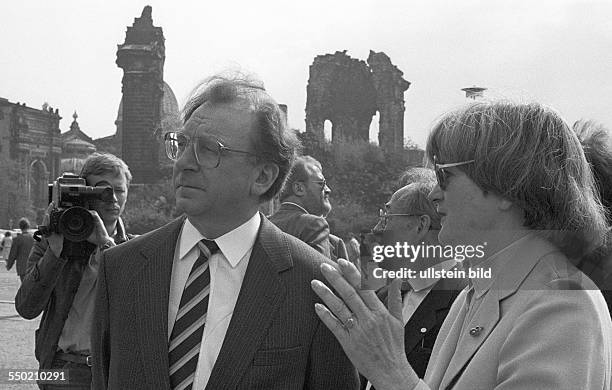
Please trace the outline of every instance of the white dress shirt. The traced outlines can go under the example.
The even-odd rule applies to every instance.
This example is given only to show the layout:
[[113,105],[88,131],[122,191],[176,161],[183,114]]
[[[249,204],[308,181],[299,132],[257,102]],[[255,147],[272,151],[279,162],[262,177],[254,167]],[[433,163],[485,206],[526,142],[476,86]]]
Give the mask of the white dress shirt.
[[[219,247],[220,251],[212,255],[209,261],[211,283],[206,323],[204,328],[193,389],[205,389],[224,340],[237,300],[247,268],[252,250],[261,221],[259,213],[255,213],[247,222],[222,236],[214,240]],[[186,218],[176,246],[171,278],[168,313],[168,337],[169,339],[173,328],[184,287],[192,267],[199,255],[197,244],[200,240],[206,238]]]

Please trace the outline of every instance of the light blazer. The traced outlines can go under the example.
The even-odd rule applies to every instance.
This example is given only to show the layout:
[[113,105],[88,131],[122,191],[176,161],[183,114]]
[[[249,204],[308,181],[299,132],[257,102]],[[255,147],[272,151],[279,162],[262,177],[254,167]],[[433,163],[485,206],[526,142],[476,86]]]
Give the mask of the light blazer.
[[283,231],[303,241],[328,258],[331,258],[331,245],[329,239],[330,230],[327,221],[322,217],[307,213],[302,209],[292,204],[283,203],[278,211],[270,217],[270,221]]
[[610,390],[612,334],[612,323],[603,297],[591,281],[568,262],[564,255],[548,242],[534,235],[510,251],[490,289],[482,298],[481,306],[461,333],[467,289],[463,290],[456,300],[439,333],[425,377],[425,383],[421,382],[415,389],[489,390],[493,389],[582,390]]
[[[314,305],[317,299],[310,286],[312,278],[321,279],[320,264],[328,260],[302,242],[280,231],[262,215],[262,221],[227,333],[206,389],[354,389],[359,385],[356,371],[333,336],[315,314]],[[105,252],[100,267],[96,314],[92,343],[94,356],[93,383],[95,389],[161,390],[170,388],[168,370],[168,341],[167,318],[170,281],[175,247],[184,217],[145,235]]]

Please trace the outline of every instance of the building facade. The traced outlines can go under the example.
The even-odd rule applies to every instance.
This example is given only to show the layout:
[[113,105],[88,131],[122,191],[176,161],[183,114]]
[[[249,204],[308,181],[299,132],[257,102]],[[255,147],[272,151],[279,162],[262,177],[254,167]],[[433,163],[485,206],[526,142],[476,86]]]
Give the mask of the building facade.
[[[5,192],[0,198],[0,226],[7,227],[15,227],[19,218],[25,216],[33,217],[37,219],[43,214],[48,204],[48,181],[59,174],[62,149],[59,123],[61,118],[58,109],[53,109],[46,104],[40,109],[29,107],[22,103],[13,103],[4,98],[0,98],[0,167],[0,188]],[[27,208],[33,209],[36,215],[24,215]]]

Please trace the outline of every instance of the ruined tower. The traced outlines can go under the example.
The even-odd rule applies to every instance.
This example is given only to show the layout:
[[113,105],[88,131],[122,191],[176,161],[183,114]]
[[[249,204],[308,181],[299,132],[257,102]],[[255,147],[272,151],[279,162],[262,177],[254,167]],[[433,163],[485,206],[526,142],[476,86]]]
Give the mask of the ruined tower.
[[159,179],[159,152],[160,144],[155,135],[161,125],[161,106],[163,94],[163,68],[165,57],[164,38],[162,28],[153,26],[151,6],[145,6],[140,17],[135,19],[133,25],[127,28],[125,43],[118,45],[116,64],[124,71],[122,82],[122,92],[121,155],[122,159],[127,163],[133,176],[133,183],[153,183]]
[[404,141],[404,114],[405,110],[404,99],[404,92],[410,87],[410,82],[403,79],[403,72],[399,70],[396,66],[392,64],[390,59],[385,53],[370,51],[367,61],[369,66],[372,71],[373,82],[376,90],[377,98],[377,105],[379,113],[379,135],[378,133],[379,145],[385,150],[402,150]]
[[307,87],[306,120],[306,131],[321,140],[324,136],[324,122],[329,119],[332,124],[332,142],[341,138],[368,141],[370,124],[376,112],[380,112],[379,125],[379,144],[385,151],[402,150],[404,142],[404,93],[411,83],[403,79],[403,73],[393,64],[385,53],[370,52],[367,62],[352,58],[344,51],[317,56],[310,67],[310,75]]
[[306,131],[313,133],[320,138],[324,138],[324,120],[330,120],[332,124],[332,141],[342,138],[368,140],[371,120],[376,111],[376,93],[368,65],[363,61],[349,57],[346,53],[337,51],[336,53],[317,56],[310,68],[310,75],[307,87],[306,120]]

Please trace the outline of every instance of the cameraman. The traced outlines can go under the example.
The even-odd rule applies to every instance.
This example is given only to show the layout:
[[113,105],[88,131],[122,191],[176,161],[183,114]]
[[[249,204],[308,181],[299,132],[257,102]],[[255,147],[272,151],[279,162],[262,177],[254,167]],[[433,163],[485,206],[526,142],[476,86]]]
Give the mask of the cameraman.
[[[88,186],[111,186],[115,192],[112,201],[94,200],[90,211],[95,221],[95,230],[88,238],[87,249],[83,255],[68,257],[65,249],[68,244],[61,234],[54,233],[35,243],[28,260],[28,270],[15,299],[16,310],[23,318],[32,319],[44,312],[35,337],[35,355],[40,365],[40,369],[61,369],[68,370],[69,383],[57,382],[51,385],[38,385],[43,389],[90,389],[92,360],[90,355],[91,345],[90,341],[97,281],[99,259],[102,251],[129,239],[120,216],[124,209],[132,176],[125,162],[111,154],[93,153],[84,163],[80,176],[86,180]],[[43,224],[49,226],[49,215],[55,206],[52,201],[47,210]]]

